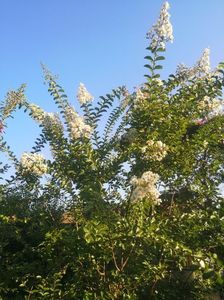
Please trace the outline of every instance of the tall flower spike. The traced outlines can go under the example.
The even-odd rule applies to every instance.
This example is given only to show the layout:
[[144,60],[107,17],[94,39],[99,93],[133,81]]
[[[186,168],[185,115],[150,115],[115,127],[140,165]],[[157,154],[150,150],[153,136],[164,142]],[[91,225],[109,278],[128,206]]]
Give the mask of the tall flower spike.
[[82,105],[83,104],[91,102],[94,98],[88,91],[83,83],[80,83],[79,86],[77,96],[78,99],[80,104]]
[[199,59],[193,67],[187,67],[183,64],[180,64],[177,66],[176,75],[182,79],[183,81],[195,76],[202,77],[205,75],[209,74],[210,70],[211,70],[210,65],[210,50],[209,48],[205,48],[200,59]]
[[31,115],[33,119],[39,123],[40,123],[44,120],[45,116],[45,111],[39,107],[39,106],[32,103],[31,103],[27,105],[29,106],[28,107],[30,111],[30,115]]
[[44,115],[43,122],[42,120],[42,125],[46,131],[50,132],[55,131],[60,134],[64,133],[63,132],[63,126],[59,117],[58,114],[54,113],[49,113],[45,112]]
[[20,87],[20,88],[15,91],[10,91],[8,92],[6,97],[5,104],[2,109],[2,117],[3,121],[5,119],[16,109],[17,105],[22,105],[25,103],[26,99],[24,92],[26,85],[24,84],[23,83]]
[[200,59],[197,63],[196,67],[200,73],[209,73],[210,71],[210,50],[211,49],[207,48],[203,51],[203,53]]
[[77,139],[81,137],[89,138],[90,135],[92,131],[92,129],[89,125],[85,123],[83,117],[79,116],[77,112],[75,111],[73,107],[69,106],[67,106],[65,112],[65,118],[67,123],[69,127],[70,133],[70,137],[73,139]]
[[147,33],[147,38],[151,38],[151,45],[149,45],[153,48],[160,47],[165,48],[165,42],[169,42],[167,41],[173,42],[174,37],[173,36],[173,30],[172,25],[170,21],[170,15],[168,12],[168,10],[170,6],[168,2],[166,1],[163,5],[161,9],[159,18],[156,23],[156,24],[153,25],[151,30]]

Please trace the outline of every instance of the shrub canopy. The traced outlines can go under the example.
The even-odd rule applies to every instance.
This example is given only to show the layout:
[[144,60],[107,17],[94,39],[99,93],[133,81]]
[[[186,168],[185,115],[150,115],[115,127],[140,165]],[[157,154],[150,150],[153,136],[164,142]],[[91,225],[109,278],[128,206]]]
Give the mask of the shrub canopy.
[[[221,186],[224,178],[224,125],[223,104],[224,64],[220,63],[214,70],[210,70],[209,49],[205,49],[201,57],[193,67],[179,65],[175,74],[171,74],[167,79],[160,79],[160,73],[165,59],[166,43],[174,39],[168,11],[169,5],[166,1],[161,10],[159,18],[147,35],[149,42],[147,49],[145,82],[131,93],[123,85],[95,101],[83,83],[79,86],[77,98],[83,113],[79,114],[70,103],[63,89],[49,71],[43,67],[48,90],[59,109],[58,113],[48,113],[26,99],[24,84],[17,91],[9,91],[1,108],[1,150],[7,154],[16,171],[12,177],[0,186],[0,240],[0,299],[7,299],[203,299],[215,294],[222,294],[224,275],[224,204]],[[17,158],[5,141],[4,134],[8,119],[16,109],[22,109],[41,127],[41,133],[31,151]],[[46,145],[52,153],[46,159],[41,152]],[[7,171],[8,165],[1,168],[3,174]]]

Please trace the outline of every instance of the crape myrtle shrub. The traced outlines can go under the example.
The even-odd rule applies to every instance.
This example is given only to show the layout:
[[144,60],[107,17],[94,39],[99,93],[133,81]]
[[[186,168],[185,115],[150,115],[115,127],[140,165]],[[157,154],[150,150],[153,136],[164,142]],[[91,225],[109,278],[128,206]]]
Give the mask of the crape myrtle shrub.
[[[193,67],[178,65],[176,73],[161,81],[159,72],[164,59],[166,43],[173,40],[172,28],[169,18],[169,4],[165,2],[161,10],[159,18],[147,35],[149,42],[146,59],[146,82],[130,93],[123,85],[95,101],[84,85],[80,84],[77,96],[83,115],[79,115],[68,99],[63,89],[49,71],[43,67],[48,90],[59,109],[58,113],[48,113],[26,99],[24,84],[18,90],[9,92],[1,108],[1,150],[6,153],[16,170],[13,177],[0,186],[0,199],[0,299],[198,299],[211,299],[214,295],[221,297],[224,283],[224,203],[220,187],[224,177],[224,119],[222,105],[224,78],[224,64],[220,63],[216,69],[210,70],[209,49],[205,49],[201,57]],[[4,132],[8,119],[17,108],[23,109],[41,128],[41,133],[31,152],[24,154],[18,159],[4,140]],[[47,145],[52,152],[49,159],[44,158],[40,151]],[[106,121],[103,131],[98,128],[102,118]],[[8,166],[1,166],[1,173],[6,173]]]

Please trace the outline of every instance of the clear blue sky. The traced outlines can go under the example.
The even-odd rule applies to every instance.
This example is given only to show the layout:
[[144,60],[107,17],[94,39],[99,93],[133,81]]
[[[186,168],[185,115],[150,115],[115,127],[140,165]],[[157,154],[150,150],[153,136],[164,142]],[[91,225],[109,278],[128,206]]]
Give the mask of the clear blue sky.
[[[63,86],[70,97],[70,102],[75,103],[75,97],[79,81],[84,82],[91,93],[96,97],[103,94],[120,85],[126,85],[130,89],[142,82],[145,71],[143,58],[146,53],[145,48],[147,44],[145,34],[157,18],[163,1],[158,0],[38,0],[0,0],[0,33],[1,37],[0,58],[0,96],[2,100],[8,90],[17,88],[21,83],[27,83],[27,95],[29,100],[43,107],[48,111],[56,111],[53,102],[47,92],[47,88],[43,83],[40,62],[46,64],[52,72],[59,75],[59,81]],[[174,71],[177,64],[181,62],[191,65],[200,57],[201,53],[206,46],[211,48],[211,60],[213,67],[224,58],[224,0],[170,0],[171,21],[174,29],[174,43],[168,47],[164,76]],[[25,151],[31,150],[32,143],[40,131],[21,111],[15,115],[15,119],[9,121],[9,127],[6,131],[7,140],[18,155]]]

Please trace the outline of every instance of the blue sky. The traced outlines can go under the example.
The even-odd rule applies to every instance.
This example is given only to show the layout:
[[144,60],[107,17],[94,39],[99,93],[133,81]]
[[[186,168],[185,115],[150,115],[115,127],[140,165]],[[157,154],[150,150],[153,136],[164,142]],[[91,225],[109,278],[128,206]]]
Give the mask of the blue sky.
[[[3,100],[9,89],[15,89],[22,83],[27,83],[27,94],[28,100],[41,106],[48,111],[56,111],[53,102],[47,92],[47,88],[43,83],[43,79],[40,64],[42,62],[47,65],[52,72],[59,75],[59,81],[70,97],[70,101],[75,105],[75,96],[79,82],[84,82],[88,89],[96,98],[101,95],[120,85],[125,85],[130,89],[142,83],[145,72],[144,65],[145,48],[148,42],[145,38],[145,34],[156,20],[163,1],[156,0],[39,0],[0,0],[0,33],[1,37],[0,58],[0,96]],[[204,48],[210,47],[212,67],[224,59],[224,0],[170,0],[171,7],[170,11],[174,32],[174,43],[168,46],[163,77],[175,71],[176,65],[181,62],[191,65],[199,58]],[[6,130],[6,138],[14,151],[19,155],[24,151],[31,150],[33,142],[38,135],[39,129],[27,116],[20,112],[14,115],[15,119],[9,121],[9,126]]]

